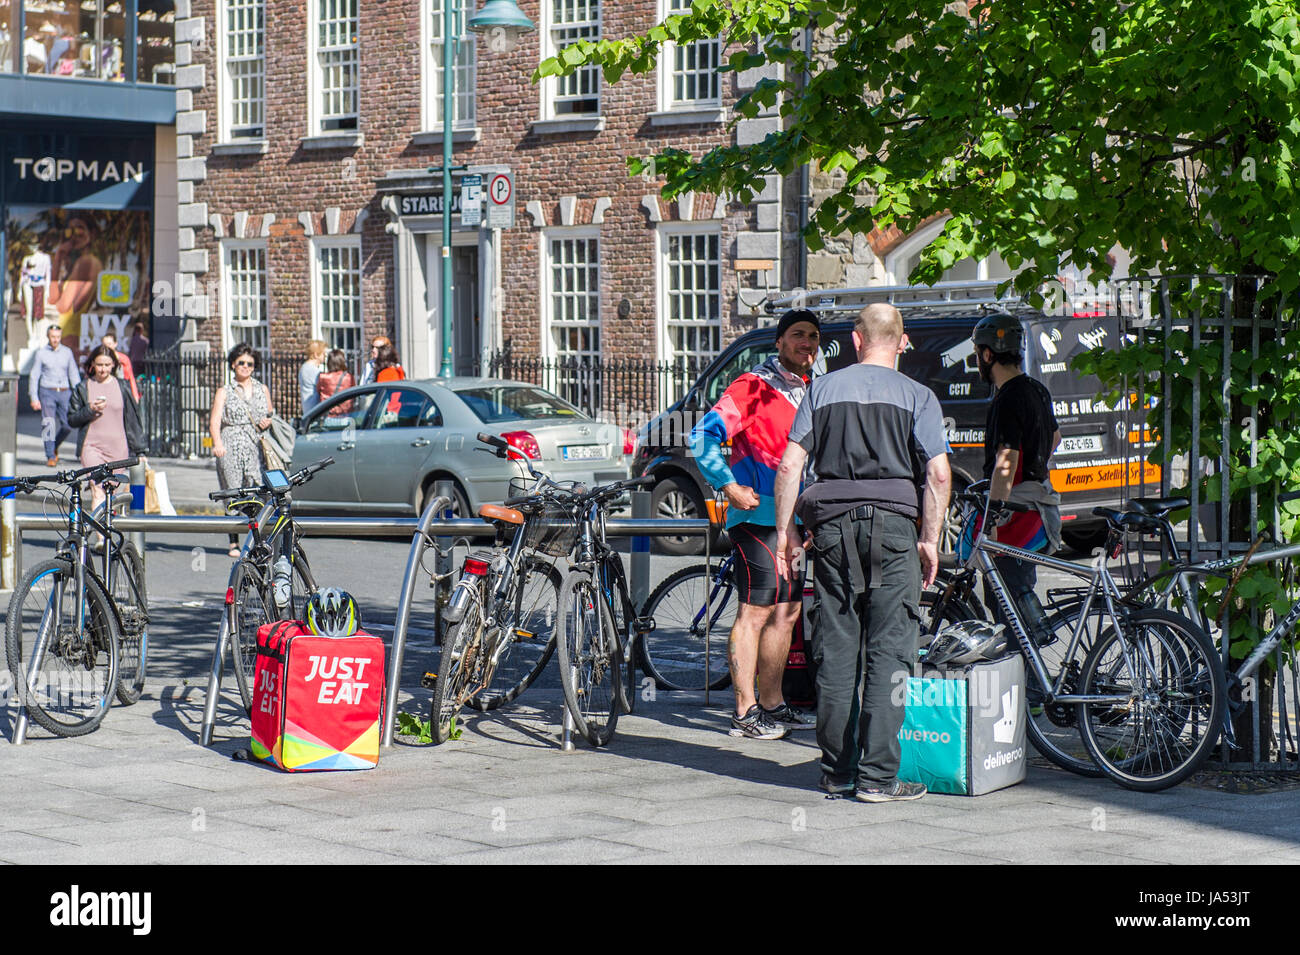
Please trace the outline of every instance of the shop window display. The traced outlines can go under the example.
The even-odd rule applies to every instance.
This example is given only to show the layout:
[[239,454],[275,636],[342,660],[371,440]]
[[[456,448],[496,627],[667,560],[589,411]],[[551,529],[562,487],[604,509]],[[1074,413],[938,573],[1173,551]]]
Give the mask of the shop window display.
[[14,41],[16,34],[16,18],[17,10],[11,0],[0,0],[0,73],[12,72],[14,68],[14,59],[16,52]]
[[137,78],[140,83],[173,84],[175,71],[173,48],[174,38],[174,3],[169,0],[139,0],[137,26]]
[[[132,4],[127,0],[23,0],[25,24],[22,52],[23,73],[35,75],[119,81],[128,80],[129,66],[126,58],[127,20]],[[174,74],[174,3],[160,0],[140,0],[137,5],[136,42],[138,53],[138,82],[171,84]]]

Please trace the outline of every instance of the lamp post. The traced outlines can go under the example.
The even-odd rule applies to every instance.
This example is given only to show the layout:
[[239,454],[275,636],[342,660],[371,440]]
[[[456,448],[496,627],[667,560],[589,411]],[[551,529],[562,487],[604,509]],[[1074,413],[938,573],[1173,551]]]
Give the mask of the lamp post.
[[[443,75],[442,250],[441,344],[442,354],[439,377],[453,376],[452,351],[453,320],[451,238],[453,117],[454,103],[454,65],[458,52],[459,32],[456,26],[456,18],[462,2],[473,4],[474,0],[443,0]],[[514,0],[488,0],[483,9],[470,19],[467,25],[472,32],[486,34],[489,48],[495,52],[505,52],[514,48],[520,34],[535,29],[533,22],[519,10]]]

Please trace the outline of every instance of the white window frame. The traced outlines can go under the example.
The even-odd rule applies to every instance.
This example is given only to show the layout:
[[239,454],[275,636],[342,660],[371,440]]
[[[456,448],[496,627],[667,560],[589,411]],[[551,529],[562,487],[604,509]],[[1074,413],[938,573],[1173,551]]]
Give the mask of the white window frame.
[[[543,231],[539,249],[540,271],[539,288],[542,356],[555,366],[544,385],[549,389],[567,400],[575,399],[568,389],[574,384],[568,381],[558,367],[558,360],[570,354],[561,354],[554,340],[555,318],[553,278],[553,262],[551,246],[552,241],[578,240],[595,242],[595,319],[587,324],[596,330],[597,346],[593,352],[583,352],[573,357],[589,358],[594,362],[600,362],[604,343],[603,277],[602,266],[603,245],[598,226],[578,226],[574,227],[552,227]],[[599,379],[593,378],[594,386],[599,389]],[[603,400],[603,396],[598,394],[597,398]],[[580,398],[576,403],[583,404]]]
[[[361,79],[360,34],[361,0],[307,0],[309,5],[308,26],[308,104],[309,128],[311,136],[350,135],[360,131],[361,104]],[[345,52],[350,49],[354,52],[355,84],[352,89],[356,104],[355,121],[352,125],[324,127],[326,120],[345,117],[349,114],[336,114],[326,117],[323,110],[324,82],[324,72],[321,62],[322,55],[331,52]],[[320,8],[323,1],[339,5],[351,3],[356,7],[357,38],[353,45],[331,47],[328,51],[320,48]]]
[[[219,38],[218,53],[220,65],[218,72],[218,103],[220,142],[258,141],[266,138],[267,111],[265,42],[266,36],[266,0],[220,0],[216,14]],[[261,65],[261,93],[260,97],[261,133],[256,135],[235,135],[231,132],[234,109],[231,97],[235,85],[230,75],[231,62],[255,63],[259,58]],[[230,33],[228,19],[231,7],[237,5],[243,7],[261,6],[261,51],[259,57],[229,57]]]
[[[421,19],[420,34],[421,64],[422,130],[428,132],[441,132],[445,126],[439,118],[442,107],[442,64],[433,54],[434,38],[434,19],[436,15],[440,36],[444,0],[420,0]],[[457,57],[468,57],[468,64],[454,67],[453,72],[457,73],[453,99],[453,130],[473,130],[477,123],[477,36],[464,25],[474,13],[474,0],[460,0],[461,10]],[[440,51],[445,44],[438,40]]]
[[[545,120],[571,120],[594,119],[602,116],[604,83],[599,66],[585,67],[563,79],[553,76],[545,77],[540,85],[541,95],[540,117]],[[561,112],[556,109],[556,101],[561,84],[573,79],[585,71],[594,78],[595,88],[596,110],[587,112]],[[555,42],[554,32],[557,28],[553,12],[556,2],[573,4],[582,0],[541,0],[541,60],[558,55],[561,49]],[[596,6],[595,33],[587,39],[598,40],[603,36],[604,0],[590,0]]]
[[[885,268],[889,285],[904,286],[908,284],[908,272],[906,266],[908,260],[934,241],[941,233],[951,217],[945,216],[916,230],[885,256]],[[976,261],[976,278],[971,281],[987,281],[990,277],[990,259],[986,257]],[[997,275],[995,279],[1002,279],[1008,276]]]
[[722,242],[721,224],[716,221],[663,224],[658,229],[656,255],[656,334],[658,345],[658,356],[661,361],[671,362],[681,357],[692,357],[687,353],[678,354],[673,346],[669,329],[670,302],[669,271],[669,252],[671,238],[679,236],[710,235],[716,237],[718,242],[716,305],[717,319],[709,324],[718,329],[719,347],[710,357],[720,354],[726,343],[722,340],[725,330],[723,306],[724,282],[724,258]]
[[[365,346],[364,323],[365,312],[364,299],[364,263],[362,257],[361,237],[357,235],[317,237],[310,240],[310,284],[312,337],[326,341],[329,349],[335,347],[330,336],[330,330],[337,328],[351,328],[355,330],[357,346],[349,356],[350,362],[365,361],[369,357]],[[321,260],[321,252],[328,249],[350,249],[356,252],[356,316],[354,321],[346,323],[332,322],[327,326],[325,321],[323,275]]]
[[236,292],[233,284],[234,268],[232,263],[233,253],[256,251],[261,253],[262,261],[260,296],[262,301],[263,319],[259,326],[241,322],[238,328],[260,328],[264,330],[267,345],[264,353],[258,349],[261,358],[271,356],[269,311],[270,303],[269,285],[270,273],[268,243],[263,239],[222,239],[221,244],[221,282],[220,286],[222,323],[223,353],[227,353],[236,343],[249,340],[244,334],[237,334],[236,327],[233,323]]
[[[662,45],[658,71],[659,107],[661,111],[683,111],[717,109],[722,108],[722,75],[717,68],[723,65],[721,39],[695,41],[694,45],[712,46],[715,50],[716,62],[713,81],[716,85],[717,95],[710,98],[674,99],[674,66],[678,49],[678,45],[668,41]],[[678,9],[671,9],[674,0],[659,0],[659,23],[674,14],[689,12],[691,0],[677,0],[682,6]]]

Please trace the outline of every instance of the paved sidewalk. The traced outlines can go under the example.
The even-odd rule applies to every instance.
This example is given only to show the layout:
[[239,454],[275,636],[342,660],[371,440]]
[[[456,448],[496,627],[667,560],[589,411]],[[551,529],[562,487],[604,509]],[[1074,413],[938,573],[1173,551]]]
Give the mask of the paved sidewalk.
[[[245,745],[246,724],[230,701],[223,704],[217,743],[207,750],[195,742],[204,699],[201,680],[151,681],[143,700],[131,708],[115,707],[97,732],[77,740],[32,737],[22,748],[0,743],[0,796],[6,809],[0,825],[0,861],[15,863],[184,863],[620,862],[1181,863],[1300,862],[1300,835],[1294,823],[1300,793],[1239,797],[1187,786],[1158,796],[1129,793],[1105,782],[1034,767],[1023,785],[975,799],[932,795],[908,805],[872,805],[826,800],[811,787],[818,775],[812,734],[770,744],[726,736],[725,708],[665,693],[621,721],[610,748],[562,753],[557,747],[559,696],[553,691],[532,692],[504,713],[470,717],[463,739],[439,747],[402,744],[384,753],[376,771],[291,775],[230,757]],[[400,703],[400,709],[426,709],[428,693]]]

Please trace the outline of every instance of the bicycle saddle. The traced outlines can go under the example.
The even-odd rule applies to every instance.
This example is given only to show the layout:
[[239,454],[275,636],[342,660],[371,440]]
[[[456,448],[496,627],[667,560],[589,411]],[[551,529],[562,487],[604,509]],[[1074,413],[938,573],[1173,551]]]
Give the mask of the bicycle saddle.
[[1092,512],[1096,516],[1104,519],[1113,526],[1124,529],[1133,529],[1148,532],[1154,532],[1160,529],[1159,523],[1146,514],[1133,511],[1124,511],[1103,507],[1095,507]]
[[1190,506],[1190,502],[1187,498],[1177,497],[1167,498],[1138,498],[1130,500],[1127,505],[1127,510],[1143,515],[1153,517],[1161,517],[1171,511],[1184,509]]
[[478,516],[486,521],[492,522],[497,521],[509,524],[522,525],[525,519],[523,514],[518,510],[497,505],[485,504],[479,508]]

